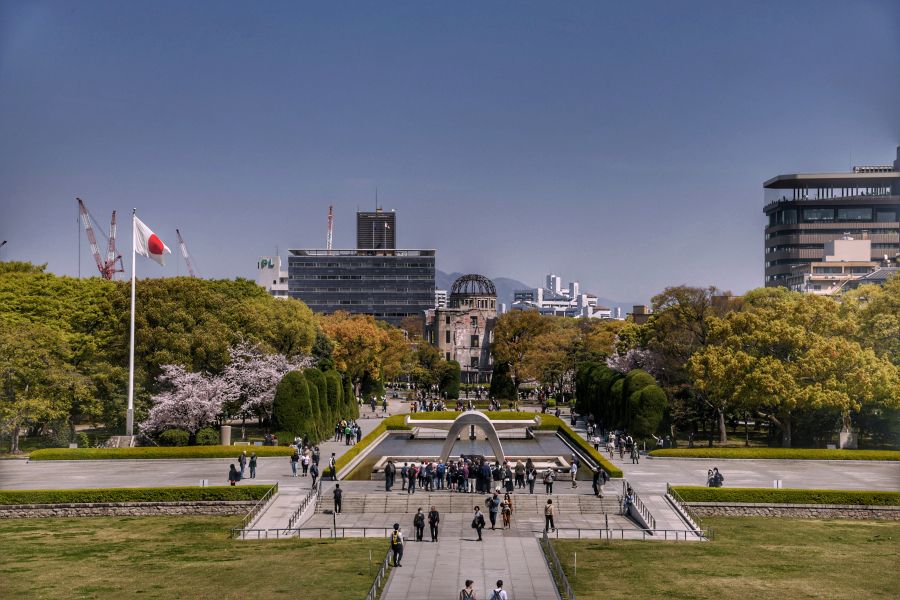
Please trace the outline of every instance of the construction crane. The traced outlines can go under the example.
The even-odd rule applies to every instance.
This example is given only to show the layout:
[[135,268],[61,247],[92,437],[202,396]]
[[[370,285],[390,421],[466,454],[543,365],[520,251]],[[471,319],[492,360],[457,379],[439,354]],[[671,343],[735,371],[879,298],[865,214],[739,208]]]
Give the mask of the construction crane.
[[[91,247],[91,251],[100,274],[104,279],[111,280],[116,272],[124,272],[124,268],[121,255],[117,253],[115,245],[116,227],[116,211],[112,211],[110,234],[106,235],[94,217],[89,212],[83,200],[76,198],[78,202],[80,218]],[[101,232],[108,240],[106,257],[105,261],[101,256],[92,222],[96,223]]]
[[326,244],[327,254],[331,256],[333,245],[333,206],[329,206],[328,213]]
[[197,276],[195,272],[191,257],[188,252],[184,241],[179,229],[176,229],[176,233],[181,253],[186,263],[189,274],[189,276],[193,278]]

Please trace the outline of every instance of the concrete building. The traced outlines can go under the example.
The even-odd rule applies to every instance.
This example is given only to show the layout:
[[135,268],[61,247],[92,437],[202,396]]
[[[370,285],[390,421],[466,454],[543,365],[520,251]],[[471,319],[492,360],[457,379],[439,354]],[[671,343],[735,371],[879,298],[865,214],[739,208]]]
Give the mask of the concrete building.
[[546,316],[565,316],[579,318],[613,318],[611,309],[598,304],[597,297],[591,294],[581,293],[579,282],[570,282],[567,288],[564,288],[560,277],[554,274],[547,274],[546,279],[546,287],[518,290],[514,290],[514,299],[511,310],[535,310]]
[[357,249],[396,249],[396,215],[394,211],[386,212],[379,208],[373,212],[357,212]]
[[646,305],[633,305],[632,311],[626,315],[632,318],[635,324],[641,325],[647,322],[652,314],[652,310]]
[[303,301],[315,312],[332,313],[339,310],[351,313],[368,314],[397,326],[404,318],[412,316],[421,318],[425,310],[433,309],[435,301],[435,250],[401,249],[374,252],[358,249],[335,250],[315,249],[291,249],[288,258],[288,295]]
[[257,284],[264,288],[272,295],[278,298],[288,298],[288,272],[281,269],[281,256],[268,256],[259,258],[257,265],[258,272],[256,280]]
[[493,330],[497,320],[497,299],[496,288],[491,280],[480,275],[470,274],[459,278],[453,283],[446,308],[435,308],[425,312],[425,339],[438,348],[445,360],[456,360],[460,364],[462,382],[467,383],[482,383],[490,381],[492,366],[490,346],[493,340]]
[[[840,239],[826,242],[824,259],[795,267],[787,281],[787,287],[795,291],[821,295],[836,295],[858,286],[862,280],[883,283],[884,279],[869,277],[877,270],[890,269],[889,265],[871,260],[871,239],[855,239],[850,236],[844,236]],[[886,270],[882,273],[890,272]]]
[[789,286],[797,270],[825,260],[826,243],[849,236],[857,240],[867,238],[871,244],[869,254],[863,262],[890,259],[900,253],[900,147],[897,147],[897,158],[892,165],[881,165],[856,167],[849,173],[788,174],[774,177],[764,183],[765,203],[764,212],[768,219],[765,229],[765,286]]
[[448,290],[435,289],[435,299],[434,308],[446,308],[448,304]]

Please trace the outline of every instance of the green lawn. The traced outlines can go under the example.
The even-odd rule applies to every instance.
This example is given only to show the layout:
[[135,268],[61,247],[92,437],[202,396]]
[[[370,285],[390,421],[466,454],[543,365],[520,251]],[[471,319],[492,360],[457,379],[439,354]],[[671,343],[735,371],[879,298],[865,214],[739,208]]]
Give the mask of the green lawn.
[[[315,598],[319,600],[341,600],[364,597],[387,550],[387,541],[375,539],[248,541],[229,540],[227,530],[238,522],[234,517],[171,517],[111,518],[0,520],[0,598],[9,599],[110,599],[127,598],[241,600],[252,598]],[[370,550],[374,564],[370,575],[369,558]]]
[[[759,518],[708,518],[703,523],[716,529],[713,542],[592,542],[569,540],[552,541],[579,600],[686,598],[721,600],[827,598],[831,599],[900,598],[900,577],[896,568],[900,563],[900,522],[773,519]],[[574,553],[577,557],[577,576],[573,573]]]
[[714,488],[698,486],[673,486],[674,491],[686,502],[754,503],[801,504],[860,505],[895,506],[900,505],[900,492],[890,491],[824,490],[807,489],[739,488]]
[[704,458],[735,459],[783,459],[816,460],[877,460],[900,461],[900,451],[894,450],[839,450],[800,448],[753,448],[738,447],[702,448],[676,448],[652,450],[649,456],[658,457]]

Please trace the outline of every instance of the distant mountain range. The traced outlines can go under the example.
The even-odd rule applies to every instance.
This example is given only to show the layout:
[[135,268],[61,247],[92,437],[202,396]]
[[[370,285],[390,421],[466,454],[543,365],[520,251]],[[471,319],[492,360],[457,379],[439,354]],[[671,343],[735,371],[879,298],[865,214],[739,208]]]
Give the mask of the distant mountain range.
[[[506,304],[507,310],[512,304],[515,290],[528,289],[537,287],[511,278],[501,277],[490,277],[496,287],[498,296],[498,302]],[[435,281],[435,285],[436,289],[443,289],[449,292],[452,287],[453,282],[464,274],[458,272],[450,273],[446,273],[436,268]],[[598,297],[598,303],[609,308],[614,308],[618,307],[622,308],[623,314],[631,311],[634,302],[623,302],[602,297]],[[590,290],[585,290],[589,293],[594,293]]]

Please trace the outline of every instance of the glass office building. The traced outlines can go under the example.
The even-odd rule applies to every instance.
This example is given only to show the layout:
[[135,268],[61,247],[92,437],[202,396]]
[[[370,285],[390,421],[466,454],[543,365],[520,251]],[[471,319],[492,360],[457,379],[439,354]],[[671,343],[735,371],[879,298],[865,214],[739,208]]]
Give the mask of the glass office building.
[[893,164],[857,167],[848,173],[789,174],[774,177],[764,183],[765,204],[764,211],[768,221],[765,230],[765,286],[786,286],[792,269],[824,260],[826,243],[847,236],[857,239],[871,239],[871,261],[882,261],[886,255],[891,260],[900,253],[900,148],[897,148],[897,159]]
[[368,314],[397,326],[406,317],[424,318],[424,311],[435,307],[435,250],[388,250],[356,249],[351,250],[295,249],[288,253],[288,295],[303,301],[315,312],[330,313],[341,310],[351,313]]

